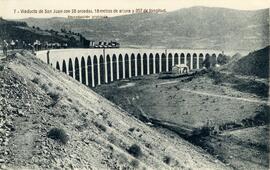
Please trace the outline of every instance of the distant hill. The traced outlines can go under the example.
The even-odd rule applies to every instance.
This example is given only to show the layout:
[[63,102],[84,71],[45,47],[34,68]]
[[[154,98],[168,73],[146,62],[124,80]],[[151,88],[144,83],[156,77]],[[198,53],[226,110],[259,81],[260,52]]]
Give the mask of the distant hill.
[[11,21],[0,18],[0,42],[2,43],[4,39],[5,40],[9,41],[14,40],[19,40],[20,42],[24,41],[27,43],[32,43],[36,40],[40,40],[42,43],[46,41],[53,43],[68,43],[70,47],[71,46],[73,47],[77,47],[81,46],[83,41],[81,41],[86,39],[83,36],[78,33],[70,32],[68,32],[64,30],[60,31],[56,31],[52,29],[41,29],[41,28],[37,26],[31,26],[30,28],[26,22],[16,21]]
[[232,70],[238,73],[246,75],[254,75],[263,78],[269,78],[269,59],[270,61],[269,54],[269,46],[267,47],[262,49],[251,53],[235,62],[232,67]]
[[40,19],[30,18],[22,20],[26,22],[31,26],[35,25],[45,29],[54,29],[58,30],[63,29],[79,32],[84,36],[89,39],[98,41],[103,40],[118,40],[123,46],[150,47],[185,48],[199,48],[222,49],[238,49],[251,50],[265,47],[265,46],[269,45],[269,38],[268,34],[269,30],[269,9],[266,9],[254,11],[245,11],[221,8],[197,7],[192,7],[161,14],[151,14],[147,13],[141,14],[136,14],[93,20],[74,20],[63,18]]

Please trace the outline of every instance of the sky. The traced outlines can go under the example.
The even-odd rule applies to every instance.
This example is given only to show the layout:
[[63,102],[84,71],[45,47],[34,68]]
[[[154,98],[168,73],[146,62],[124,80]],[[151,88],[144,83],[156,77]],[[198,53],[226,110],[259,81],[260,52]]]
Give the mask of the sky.
[[[195,6],[220,7],[227,8],[243,10],[255,10],[260,9],[269,8],[270,4],[270,0],[0,0],[0,15],[5,19],[17,19],[31,17],[41,18],[56,17],[66,17],[70,15],[82,16],[86,15],[93,16],[109,16],[124,15],[117,13],[104,13],[100,14],[94,13],[87,13],[83,14],[73,13],[48,13],[44,14],[45,10],[62,10],[67,10],[67,12],[71,12],[72,9],[81,10],[86,10],[88,9],[94,11],[94,9],[100,9],[111,10],[115,9],[119,10],[124,9],[166,9],[167,12],[172,11],[179,9],[184,8]],[[44,12],[42,13],[24,13],[24,14],[20,12],[21,9],[28,10],[37,10],[37,12]]]

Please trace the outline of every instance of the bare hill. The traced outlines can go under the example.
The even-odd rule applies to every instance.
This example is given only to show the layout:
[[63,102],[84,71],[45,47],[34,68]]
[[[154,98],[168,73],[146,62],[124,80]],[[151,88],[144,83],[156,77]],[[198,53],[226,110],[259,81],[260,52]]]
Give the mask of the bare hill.
[[260,50],[249,53],[248,55],[240,59],[233,63],[232,68],[233,71],[244,75],[257,76],[263,78],[269,78],[269,59],[270,61],[269,52],[269,46],[266,47]]
[[269,9],[266,9],[254,11],[245,11],[220,8],[198,7],[194,7],[190,8],[186,8],[171,12],[160,14],[151,14],[147,13],[141,14],[135,14],[95,20],[73,20],[62,18],[36,19],[32,18],[24,19],[28,24],[38,26],[42,28],[59,30],[63,28],[81,33],[89,39],[100,41],[101,40],[118,40],[123,46],[150,47],[183,48],[200,48],[223,49],[243,49],[248,50],[262,48],[269,44],[269,38],[268,34],[269,30]]
[[123,110],[97,94],[85,86],[67,76],[48,66],[25,51],[24,53],[11,56],[0,62],[0,107],[0,116],[1,120],[0,129],[0,169],[8,168],[15,169],[45,169],[64,168],[71,169],[75,168],[80,169],[131,169],[135,168],[144,169],[227,169],[226,166],[203,151],[178,137],[173,133],[164,130],[160,130],[150,127],[130,116]]

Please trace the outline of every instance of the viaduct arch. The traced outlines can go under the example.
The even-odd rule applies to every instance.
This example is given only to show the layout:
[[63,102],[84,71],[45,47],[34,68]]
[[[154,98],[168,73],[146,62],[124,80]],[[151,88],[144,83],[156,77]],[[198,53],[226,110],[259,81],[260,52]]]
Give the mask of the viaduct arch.
[[[129,50],[121,49],[109,49],[105,51],[104,49],[59,49],[59,50],[50,50],[50,64],[55,68],[63,72],[84,84],[91,87],[112,82],[117,80],[126,79],[133,77],[159,73],[172,70],[173,65],[178,64],[187,64],[190,69],[197,69],[202,68],[203,61],[207,58],[214,64],[217,62],[217,58],[223,55],[220,51],[206,50],[208,51],[180,50],[166,50],[156,49],[158,50],[150,49],[151,50],[143,49],[127,49]],[[46,55],[47,51],[39,51],[36,56],[45,62],[47,62],[47,57]]]

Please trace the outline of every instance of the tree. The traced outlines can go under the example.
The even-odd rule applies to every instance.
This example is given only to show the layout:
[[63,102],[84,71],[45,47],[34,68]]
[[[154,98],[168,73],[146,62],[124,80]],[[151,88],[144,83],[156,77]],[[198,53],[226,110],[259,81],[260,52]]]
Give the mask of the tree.
[[217,64],[223,65],[229,62],[230,58],[230,56],[224,55],[219,55],[217,59]]

